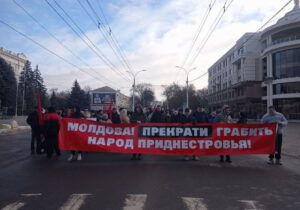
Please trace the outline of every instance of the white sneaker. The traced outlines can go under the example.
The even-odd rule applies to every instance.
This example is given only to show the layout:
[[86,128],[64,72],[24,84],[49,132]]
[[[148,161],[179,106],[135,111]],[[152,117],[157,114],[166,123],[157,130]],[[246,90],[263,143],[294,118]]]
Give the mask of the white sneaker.
[[82,159],[82,155],[80,154],[78,154],[77,159],[79,161],[83,160]]
[[66,160],[71,161],[73,160],[73,156],[72,153],[68,159]]

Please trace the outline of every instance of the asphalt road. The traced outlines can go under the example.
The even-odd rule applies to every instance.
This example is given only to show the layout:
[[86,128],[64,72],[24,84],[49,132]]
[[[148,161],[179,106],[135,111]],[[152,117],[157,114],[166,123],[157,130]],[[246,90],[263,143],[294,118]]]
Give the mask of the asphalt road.
[[213,209],[228,210],[250,209],[275,210],[300,209],[300,161],[295,157],[283,156],[283,166],[267,166],[265,156],[234,156],[232,164],[217,163],[218,157],[201,157],[199,161],[183,161],[182,157],[170,156],[169,157],[145,155],[141,161],[132,161],[128,155],[104,153],[92,153],[84,154],[82,161],[67,162],[68,153],[64,152],[61,157],[53,157],[50,161],[43,156],[30,155],[30,133],[25,133],[0,136],[0,209],[10,210],[25,209],[31,210],[78,209],[117,210],[121,209],[128,210],[138,210],[142,209],[151,210],[209,210]]

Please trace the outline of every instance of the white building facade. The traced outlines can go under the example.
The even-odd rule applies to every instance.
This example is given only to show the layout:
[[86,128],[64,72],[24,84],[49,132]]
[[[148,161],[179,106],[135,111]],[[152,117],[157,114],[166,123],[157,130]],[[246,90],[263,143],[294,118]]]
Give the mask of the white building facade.
[[3,48],[0,48],[0,57],[4,59],[8,64],[10,64],[14,71],[17,81],[19,81],[20,74],[24,67],[27,60],[26,56],[22,53],[15,53],[11,51],[7,50]]
[[209,74],[208,99],[211,110],[216,110],[226,104],[230,105],[233,111],[244,111],[251,115],[255,115],[263,110],[263,105],[261,99],[261,85],[262,77],[260,65],[260,44],[259,35],[254,33],[246,33],[237,41],[234,47],[233,47],[214,64],[209,68],[208,72]]
[[244,111],[248,113],[249,117],[254,118],[259,117],[266,112],[266,107],[273,104],[278,110],[286,115],[288,119],[300,119],[300,14],[299,1],[295,0],[295,6],[293,10],[289,12],[274,25],[270,26],[260,33],[247,33],[238,40],[233,48],[232,48],[213,65],[208,69],[209,75],[208,87],[209,91],[209,107],[214,110],[220,107],[224,104],[229,104],[235,113],[239,111]]
[[265,29],[261,35],[262,55],[263,77],[264,82],[262,83],[263,93],[262,99],[267,102],[268,106],[273,105],[281,112],[285,114],[290,119],[300,119],[300,14],[299,1],[295,1],[295,6],[293,10],[289,12],[282,18],[277,21],[277,23]]

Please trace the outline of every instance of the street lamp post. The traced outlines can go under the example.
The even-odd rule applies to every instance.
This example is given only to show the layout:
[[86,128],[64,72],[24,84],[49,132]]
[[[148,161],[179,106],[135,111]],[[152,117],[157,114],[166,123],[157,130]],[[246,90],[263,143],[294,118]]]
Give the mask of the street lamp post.
[[189,84],[189,78],[188,80],[189,73],[193,71],[194,69],[195,71],[197,67],[195,67],[191,69],[188,70],[182,67],[178,66],[175,67],[182,70],[184,70],[187,76],[186,77],[186,108],[190,107],[189,106],[189,96],[188,92]]
[[132,101],[132,110],[134,113],[135,105],[135,84],[136,76],[141,72],[148,71],[144,69],[139,71],[135,73],[134,73],[131,71],[126,71],[133,76],[133,87],[132,85],[133,89],[133,94],[132,98],[133,96]]

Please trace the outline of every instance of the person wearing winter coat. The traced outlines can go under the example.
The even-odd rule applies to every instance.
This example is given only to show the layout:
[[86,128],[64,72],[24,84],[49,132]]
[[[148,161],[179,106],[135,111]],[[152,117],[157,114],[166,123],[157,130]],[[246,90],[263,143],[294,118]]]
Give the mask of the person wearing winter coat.
[[56,113],[54,108],[49,106],[48,111],[44,116],[43,121],[43,131],[45,139],[46,144],[46,148],[47,158],[51,158],[53,154],[54,150],[56,154],[58,156],[60,156],[60,152],[58,144],[58,136],[60,127],[60,123],[61,117]]
[[[75,106],[74,111],[71,115],[70,117],[73,118],[79,119],[83,119],[85,118],[83,114],[81,112],[80,107],[76,107]],[[71,153],[68,159],[68,161],[72,161],[73,160],[75,155],[76,155],[76,151],[71,151]],[[81,161],[82,159],[82,153],[81,151],[77,151],[77,160]]]
[[112,111],[112,119],[111,120],[113,124],[120,124],[121,123],[120,116],[118,113],[116,108],[113,108]]
[[[226,105],[224,105],[222,109],[222,112],[217,115],[215,119],[215,122],[231,123],[233,122],[233,118],[232,120],[230,113],[231,114],[230,106]],[[225,160],[227,163],[231,163],[232,161],[230,155],[225,155],[226,159]],[[223,163],[224,162],[224,155],[221,155],[219,161]]]
[[[193,116],[191,113],[190,109],[188,107],[187,109],[186,107],[185,112],[182,117],[181,119],[181,123],[192,123],[194,121]],[[194,160],[198,161],[199,159],[199,157],[194,155],[192,157],[191,156],[192,160]],[[189,159],[190,161],[190,157],[187,155],[185,155],[183,159],[183,160],[188,161]]]
[[[141,106],[136,106],[134,111],[131,117],[131,123],[142,123],[146,122],[146,115],[145,115]],[[133,154],[131,159],[134,160],[141,160],[141,154]]]
[[[36,154],[34,153],[41,154],[42,145],[41,138],[41,133],[42,133],[38,116],[38,114],[37,110],[35,110],[29,114],[26,120],[29,125],[30,125],[31,129],[31,154]],[[37,109],[37,107],[34,108]]]
[[150,121],[150,122],[155,123],[162,123],[164,122],[164,118],[163,113],[161,109],[161,107],[162,106],[158,105],[155,110],[152,114]]
[[198,106],[196,110],[193,114],[193,122],[198,123],[208,123],[209,121],[207,113],[205,111],[204,107],[200,106]]

